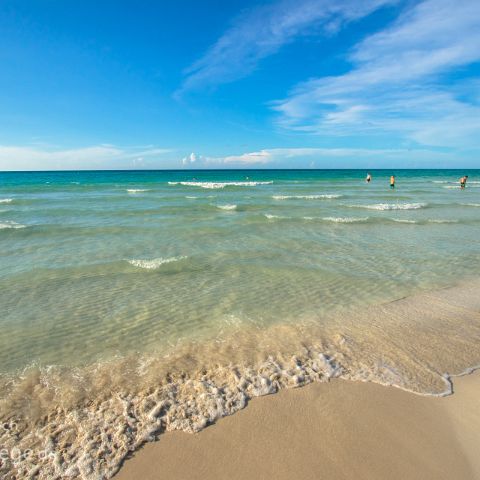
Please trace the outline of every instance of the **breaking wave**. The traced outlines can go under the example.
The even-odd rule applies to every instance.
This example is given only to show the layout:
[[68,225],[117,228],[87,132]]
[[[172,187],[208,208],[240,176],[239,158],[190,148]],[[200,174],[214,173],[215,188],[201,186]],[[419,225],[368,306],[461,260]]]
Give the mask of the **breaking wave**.
[[13,201],[13,199],[9,198],[4,198],[6,199],[0,199],[0,204],[5,204],[14,202]]
[[352,205],[351,207],[359,208],[363,208],[367,209],[384,211],[389,210],[414,210],[424,208],[427,206],[427,203],[398,203],[394,204],[384,203],[378,203],[380,204],[364,205]]
[[26,228],[26,225],[20,224],[16,222],[11,221],[8,221],[0,223],[0,230],[5,229],[21,229]]
[[179,257],[162,258],[158,258],[150,260],[142,259],[137,259],[127,260],[130,264],[134,266],[139,268],[152,270],[157,269],[163,265],[166,264],[179,261],[188,258],[185,256],[177,256]]
[[343,195],[335,194],[319,194],[317,195],[276,195],[272,196],[273,199],[278,200],[299,199],[332,199],[341,198],[342,196]]
[[369,217],[322,217],[322,220],[337,223],[352,223],[365,222],[369,220]]
[[231,211],[237,209],[237,205],[233,204],[227,204],[223,205],[217,205],[217,208],[224,210]]
[[399,219],[391,218],[391,220],[398,223],[413,224],[418,224],[419,222],[415,220],[405,219]]
[[233,182],[193,182],[183,181],[181,182],[168,182],[169,185],[179,185],[186,186],[199,187],[209,189],[222,189],[226,187],[236,186],[247,187],[262,185],[272,184],[274,181],[255,181]]

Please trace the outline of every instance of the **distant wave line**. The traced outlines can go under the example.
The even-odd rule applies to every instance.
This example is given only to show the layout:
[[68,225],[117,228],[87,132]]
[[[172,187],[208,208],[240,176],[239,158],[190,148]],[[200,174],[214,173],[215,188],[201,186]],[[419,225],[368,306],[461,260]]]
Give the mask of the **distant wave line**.
[[177,185],[199,187],[209,189],[222,189],[226,187],[233,186],[238,186],[247,187],[261,185],[265,185],[272,184],[274,181],[261,181],[229,182],[192,182],[183,181],[181,182],[168,182],[169,185]]

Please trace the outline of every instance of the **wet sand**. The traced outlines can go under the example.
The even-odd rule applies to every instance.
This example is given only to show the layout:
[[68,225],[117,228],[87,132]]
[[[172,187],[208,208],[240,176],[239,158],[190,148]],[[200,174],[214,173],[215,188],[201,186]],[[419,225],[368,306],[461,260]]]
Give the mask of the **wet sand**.
[[197,434],[190,434],[178,431],[162,434],[157,442],[147,444],[125,462],[115,480],[164,480],[285,479],[308,480],[312,479],[419,480],[471,480],[480,478],[480,371],[471,375],[454,378],[454,394],[446,397],[423,397],[394,388],[371,383],[353,382],[338,379],[325,383],[315,383],[302,388],[285,390],[277,394],[253,399],[245,409],[212,425]]

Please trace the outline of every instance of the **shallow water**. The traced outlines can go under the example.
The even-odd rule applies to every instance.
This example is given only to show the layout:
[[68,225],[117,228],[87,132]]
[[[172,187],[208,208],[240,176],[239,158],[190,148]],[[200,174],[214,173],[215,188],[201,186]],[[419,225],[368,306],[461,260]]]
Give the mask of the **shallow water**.
[[[3,390],[1,416],[7,427],[1,442],[49,452],[50,457],[30,463],[24,458],[8,467],[21,477],[38,465],[45,479],[72,469],[70,475],[96,479],[113,473],[124,455],[163,428],[197,430],[214,419],[242,408],[249,397],[336,376],[391,384],[420,393],[440,394],[449,390],[442,375],[480,364],[477,280],[480,257],[480,171],[470,171],[468,187],[463,191],[457,188],[460,171],[397,171],[397,189],[388,188],[390,171],[372,171],[373,183],[364,183],[365,171],[236,171],[0,173],[0,365]],[[464,285],[447,299],[428,292],[459,283]],[[386,307],[380,305],[416,294],[416,299]],[[122,444],[117,453],[109,437]],[[85,443],[88,435],[98,438],[93,444]]]
[[451,283],[479,267],[480,209],[480,173],[471,172],[468,190],[448,189],[461,173],[453,171],[399,171],[395,192],[388,189],[388,172],[373,172],[374,181],[367,186],[360,171],[221,171],[217,172],[95,172],[1,174],[0,251],[1,260],[0,281],[0,369],[12,370],[33,362],[41,364],[78,364],[139,351],[152,351],[186,340],[216,337],[232,325],[247,324],[262,328],[277,323],[294,323],[303,318],[317,318],[341,308],[387,301],[421,290]]

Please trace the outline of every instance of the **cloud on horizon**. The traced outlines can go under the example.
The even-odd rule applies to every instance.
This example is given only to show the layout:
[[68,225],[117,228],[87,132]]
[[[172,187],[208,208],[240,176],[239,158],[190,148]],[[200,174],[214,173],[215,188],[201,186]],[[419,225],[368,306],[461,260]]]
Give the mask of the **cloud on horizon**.
[[183,162],[184,168],[200,169],[217,168],[292,168],[292,160],[295,160],[295,168],[351,168],[354,159],[357,166],[367,168],[476,168],[476,162],[474,154],[464,156],[465,159],[460,162],[456,153],[425,148],[413,149],[400,148],[396,149],[342,148],[272,148],[235,155],[230,155],[222,157],[214,157],[204,156],[193,153],[187,158],[194,157],[194,162]]
[[174,154],[181,149],[164,149],[152,147],[137,147],[123,148],[104,144],[95,146],[73,149],[61,149],[14,146],[0,146],[0,171],[86,170],[173,169],[234,169],[277,168],[351,168],[353,164],[361,168],[453,168],[457,167],[472,168],[477,167],[478,150],[464,151],[460,157],[457,152],[431,148],[419,148],[415,149],[399,148],[380,149],[370,148],[267,148],[256,151],[220,156],[201,155],[193,152],[180,159]]
[[143,147],[133,147],[123,148],[111,145],[103,144],[102,145],[73,149],[60,149],[19,146],[10,146],[0,145],[0,170],[7,171],[52,170],[77,170],[100,169],[136,169],[149,168],[154,163],[173,150],[157,148],[151,146]]

